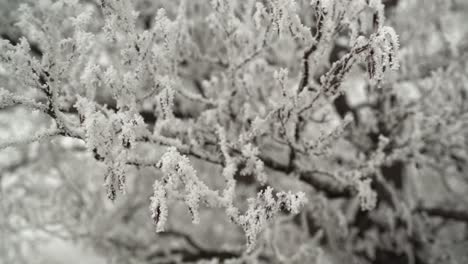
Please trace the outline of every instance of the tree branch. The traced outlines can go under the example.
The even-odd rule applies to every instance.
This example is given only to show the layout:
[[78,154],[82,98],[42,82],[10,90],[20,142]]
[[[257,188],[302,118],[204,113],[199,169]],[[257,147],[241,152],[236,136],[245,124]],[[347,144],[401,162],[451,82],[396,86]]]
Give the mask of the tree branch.
[[468,224],[468,211],[464,211],[460,210],[446,208],[434,207],[421,207],[423,206],[416,208],[416,212],[427,214],[428,216],[444,218],[445,219],[457,221],[464,222]]

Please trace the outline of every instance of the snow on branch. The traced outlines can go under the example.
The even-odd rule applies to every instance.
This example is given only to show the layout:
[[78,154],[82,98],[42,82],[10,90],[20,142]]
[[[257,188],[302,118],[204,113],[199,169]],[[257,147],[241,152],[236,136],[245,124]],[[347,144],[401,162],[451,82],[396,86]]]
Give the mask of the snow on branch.
[[[247,210],[244,214],[240,213],[238,208],[233,205],[234,196],[228,196],[220,195],[218,191],[210,190],[197,176],[195,170],[186,156],[180,154],[175,147],[170,147],[161,158],[157,165],[161,170],[164,176],[161,180],[156,180],[153,185],[154,191],[151,201],[150,209],[151,215],[156,225],[156,231],[160,232],[164,231],[164,226],[168,216],[168,204],[171,199],[181,199],[187,205],[192,216],[192,223],[199,224],[199,204],[202,202],[211,207],[222,207],[226,209],[226,213],[233,222],[239,225],[244,229],[247,239],[247,250],[252,251],[259,233],[266,228],[268,221],[275,217],[281,211],[289,212],[293,214],[298,214],[300,208],[308,201],[303,191],[296,194],[291,193],[279,192],[273,195],[273,190],[270,186],[258,193],[256,198],[248,199],[249,206]],[[231,187],[228,185],[223,193],[226,194],[226,190]]]
[[36,142],[45,139],[62,134],[60,130],[56,128],[52,128],[48,129],[45,129],[36,133],[35,135],[31,136],[26,136],[28,137],[10,139],[6,141],[0,143],[0,150],[10,147],[13,147],[19,145],[24,145]]
[[[324,121],[318,126],[334,129],[315,137],[311,132],[317,128],[312,115],[344,91],[342,85],[347,75],[359,64],[366,65],[368,78],[373,83],[383,83],[386,71],[398,69],[398,37],[394,29],[384,24],[384,7],[380,0],[362,1],[331,0],[295,1],[285,0],[245,1],[212,0],[201,3],[185,0],[173,2],[167,10],[159,6],[149,18],[134,10],[135,1],[100,0],[97,8],[75,0],[63,0],[22,6],[18,25],[27,37],[23,37],[15,44],[0,39],[0,65],[19,88],[0,89],[0,108],[21,105],[44,112],[56,127],[25,139],[13,140],[0,144],[0,149],[23,143],[29,143],[57,135],[66,136],[83,140],[90,155],[104,167],[104,184],[109,200],[115,201],[118,191],[125,193],[131,168],[161,171],[162,177],[154,180],[149,207],[157,232],[163,232],[170,216],[171,202],[180,201],[186,204],[195,224],[200,222],[200,213],[204,206],[224,209],[226,216],[245,231],[247,251],[253,252],[259,235],[282,213],[298,214],[309,198],[304,192],[274,191],[271,171],[292,182],[304,184],[329,198],[357,198],[362,210],[372,210],[377,204],[377,193],[372,189],[373,175],[384,162],[386,154],[381,146],[348,169],[329,170],[312,167],[312,160],[330,157],[334,145],[357,120],[346,118],[333,126]],[[223,190],[212,190],[200,178],[189,156],[222,167]],[[250,178],[257,196],[247,199],[247,208],[241,210],[237,205],[236,191],[242,187],[240,177]],[[334,61],[327,62],[330,51],[339,35],[349,42],[349,49]],[[373,31],[365,34],[358,16],[370,8],[372,15]],[[20,93],[21,89],[36,89],[40,95],[31,99]],[[32,56],[30,42],[36,43],[41,49],[41,56]]]

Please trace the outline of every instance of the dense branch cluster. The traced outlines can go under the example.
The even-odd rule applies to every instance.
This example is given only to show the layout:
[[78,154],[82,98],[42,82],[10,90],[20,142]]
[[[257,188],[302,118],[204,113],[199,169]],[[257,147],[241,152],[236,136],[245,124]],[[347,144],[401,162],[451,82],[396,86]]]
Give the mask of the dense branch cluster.
[[[385,255],[395,263],[430,263],[419,253],[428,248],[424,235],[434,216],[468,223],[466,211],[441,209],[423,201],[424,185],[420,177],[429,170],[454,175],[447,186],[466,181],[468,138],[466,62],[455,62],[425,76],[420,71],[411,72],[413,42],[396,34],[402,25],[384,20],[393,1],[371,0],[290,0],[240,1],[214,0],[144,1],[102,0],[96,1],[59,0],[55,1],[27,1],[19,6],[15,24],[22,37],[0,38],[0,109],[13,113],[18,107],[38,116],[35,133],[2,137],[0,147],[3,151],[44,145],[46,151],[63,151],[56,168],[47,174],[74,191],[65,200],[92,211],[100,211],[100,218],[91,214],[67,211],[75,226],[67,234],[76,239],[90,239],[105,250],[115,249],[122,262],[134,259],[144,263],[167,258],[167,262],[237,259],[241,263],[258,261],[288,263],[288,254],[293,262],[340,263],[350,256],[361,263],[381,263]],[[182,202],[188,209],[193,223],[215,230],[215,224],[206,223],[218,211],[245,234],[246,246],[240,247],[237,235],[232,235],[230,245],[213,250],[193,240],[186,228],[175,228],[183,213],[179,206]],[[152,219],[158,235],[137,231],[145,239],[139,241],[124,229],[104,224],[105,220],[115,219],[129,230],[144,225],[138,220],[140,209],[149,207],[145,211],[146,221]],[[100,200],[95,180],[87,183],[80,174],[102,176],[109,204]],[[83,158],[92,163],[91,169],[64,173],[60,165],[81,162]],[[352,105],[352,91],[361,87],[366,99]],[[165,236],[180,242],[162,246],[157,240]],[[416,96],[412,100],[403,89],[410,82]],[[77,174],[78,184],[61,174]],[[89,228],[83,221],[90,221],[95,229],[84,231],[77,227]],[[278,241],[272,234],[287,234],[284,241]]]

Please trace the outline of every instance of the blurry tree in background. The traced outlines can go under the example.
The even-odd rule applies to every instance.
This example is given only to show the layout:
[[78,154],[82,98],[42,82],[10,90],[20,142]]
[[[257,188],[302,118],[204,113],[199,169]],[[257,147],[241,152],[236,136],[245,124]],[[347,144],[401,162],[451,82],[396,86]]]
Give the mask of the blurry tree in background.
[[132,0],[0,0],[0,186],[1,214],[0,263],[52,263],[42,255],[39,245],[55,238],[88,248],[111,263],[357,263],[391,264],[468,263],[468,28],[468,2],[461,0],[237,0]]

